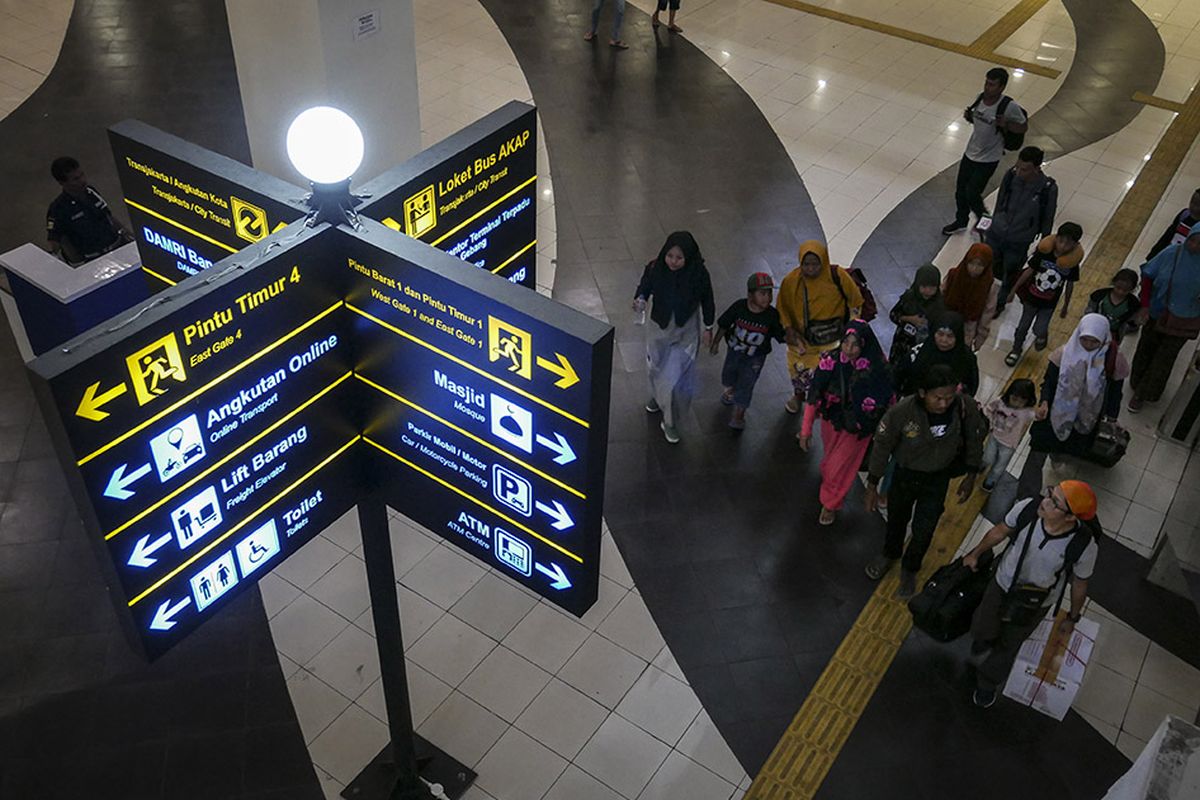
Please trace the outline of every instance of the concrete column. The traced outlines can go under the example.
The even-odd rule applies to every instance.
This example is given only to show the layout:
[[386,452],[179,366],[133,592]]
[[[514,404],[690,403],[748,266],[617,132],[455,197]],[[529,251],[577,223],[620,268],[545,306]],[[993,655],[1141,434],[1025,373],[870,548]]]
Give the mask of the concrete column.
[[303,186],[307,182],[290,166],[285,147],[286,128],[298,113],[314,105],[333,105],[352,115],[363,131],[366,147],[363,165],[353,179],[356,186],[416,153],[420,148],[420,123],[412,0],[225,0],[254,167]]

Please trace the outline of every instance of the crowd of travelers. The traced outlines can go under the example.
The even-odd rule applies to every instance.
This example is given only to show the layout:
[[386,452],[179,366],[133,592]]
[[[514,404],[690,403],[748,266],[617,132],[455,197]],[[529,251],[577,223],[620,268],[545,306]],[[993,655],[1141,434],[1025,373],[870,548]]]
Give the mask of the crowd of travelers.
[[[1050,349],[1052,314],[1067,318],[1085,257],[1082,226],[1066,220],[1054,228],[1059,191],[1043,170],[1044,151],[1022,143],[1029,121],[1023,109],[1003,93],[1008,73],[998,68],[988,71],[984,90],[963,114],[974,129],[958,171],[955,219],[942,230],[947,236],[966,229],[973,213],[977,237],[945,276],[934,263],[917,267],[910,286],[873,328],[874,302],[861,272],[832,264],[825,244],[808,240],[799,246],[798,263],[776,287],[771,274],[758,271],[747,278],[747,293],[719,314],[699,244],[688,231],[674,232],[646,266],[635,291],[634,308],[653,320],[647,327],[648,412],[658,415],[666,442],[680,442],[680,423],[696,390],[695,361],[701,347],[716,355],[725,342],[720,400],[730,408],[729,427],[743,430],[755,385],[775,342],[783,346],[792,388],[783,408],[800,419],[797,443],[807,453],[818,435],[821,443],[819,525],[832,525],[863,471],[867,510],[886,509],[886,532],[881,550],[864,568],[870,579],[879,581],[899,562],[896,598],[908,601],[918,590],[917,579],[951,488],[962,504],[976,489],[995,490],[1028,431],[1030,450],[1016,481],[1017,501],[962,562],[975,570],[985,550],[1011,539],[971,623],[977,667],[976,705],[990,707],[1023,642],[1070,581],[1070,605],[1061,625],[1066,635],[1080,616],[1097,554],[1097,495],[1084,481],[1066,480],[1042,487],[1046,458],[1100,461],[1097,450],[1121,457],[1119,415],[1126,381],[1134,390],[1127,407],[1131,414],[1160,399],[1179,351],[1200,332],[1200,189],[1171,223],[1138,270],[1121,268],[1106,286],[1091,293],[1071,335],[1048,354],[1040,385],[1014,378],[996,398],[976,398],[981,379],[976,354],[990,338],[993,320],[1015,299],[1022,307],[1006,366],[1019,364],[1031,328],[1035,352]],[[1005,150],[1017,150],[1017,164],[1002,174],[994,210],[988,211],[982,195]],[[1119,352],[1120,341],[1135,331],[1140,336],[1131,366]],[[892,337],[886,355],[876,330]],[[1034,612],[1014,614],[1018,599]]]

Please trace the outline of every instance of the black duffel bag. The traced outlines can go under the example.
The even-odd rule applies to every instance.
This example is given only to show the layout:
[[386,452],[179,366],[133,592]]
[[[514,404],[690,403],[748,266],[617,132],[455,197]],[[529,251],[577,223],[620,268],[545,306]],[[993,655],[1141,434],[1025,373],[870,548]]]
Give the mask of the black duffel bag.
[[949,642],[965,634],[970,628],[974,612],[979,605],[993,575],[992,565],[993,555],[989,549],[978,558],[978,570],[974,571],[964,565],[960,557],[937,570],[926,582],[922,590],[908,601],[908,607],[913,617],[913,624],[938,641]]

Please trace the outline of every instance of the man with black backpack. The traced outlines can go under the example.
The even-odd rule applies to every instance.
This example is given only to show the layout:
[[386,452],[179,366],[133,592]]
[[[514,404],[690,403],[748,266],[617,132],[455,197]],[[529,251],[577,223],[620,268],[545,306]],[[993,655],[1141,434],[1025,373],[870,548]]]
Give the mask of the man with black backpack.
[[1033,242],[1051,234],[1057,210],[1058,188],[1055,181],[1043,172],[1044,151],[1037,147],[1027,146],[1020,151],[1016,165],[1005,173],[1000,184],[995,211],[984,234],[984,240],[993,250],[993,270],[1002,282],[995,313],[998,317],[1003,310],[1006,301],[1025,265]]
[[964,112],[964,118],[973,128],[959,167],[955,190],[956,218],[941,230],[947,236],[967,228],[971,211],[980,219],[988,214],[983,201],[983,193],[1006,150],[1015,151],[1021,148],[1028,125],[1027,113],[1011,98],[1003,93],[1008,81],[1008,71],[998,67],[987,72],[983,91]]
[[1071,588],[1070,609],[1061,629],[1067,638],[1079,620],[1098,553],[1095,493],[1087,483],[1068,479],[1046,490],[1040,502],[1035,499],[1018,500],[1001,523],[996,524],[963,559],[964,566],[977,570],[981,555],[1005,539],[1013,540],[1005,550],[972,621],[972,655],[983,659],[977,669],[976,687],[972,699],[975,705],[986,709],[995,702],[997,691],[1005,682],[1021,646],[1046,615],[1048,607],[1056,609],[1060,606],[1069,580]]

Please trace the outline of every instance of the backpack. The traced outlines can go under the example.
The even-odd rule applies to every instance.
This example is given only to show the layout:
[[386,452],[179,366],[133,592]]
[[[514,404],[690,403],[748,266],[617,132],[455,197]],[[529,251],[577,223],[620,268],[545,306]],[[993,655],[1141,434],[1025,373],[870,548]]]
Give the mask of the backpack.
[[[1024,146],[1025,132],[1018,133],[1005,129],[1000,129],[1005,151],[1018,151]],[[996,120],[1002,120],[1005,113],[1012,100],[1011,96],[1003,95],[996,111]],[[975,100],[967,109],[973,112],[983,100],[983,93],[980,93]],[[1027,122],[1029,116],[1025,115]]]
[[[860,318],[867,322],[874,320],[877,316],[878,310],[876,300],[869,286],[865,275],[860,268],[843,268],[844,272],[849,276],[861,293],[863,302],[860,312]],[[840,295],[848,314],[849,308],[848,298],[837,272],[840,267],[830,264],[831,277]]]
[[[1043,186],[1039,189],[1037,197],[1039,206],[1039,221],[1045,218],[1049,200],[1049,190],[1057,185],[1053,177],[1044,174],[1045,180]],[[998,198],[995,214],[1003,210],[1007,211],[1007,201],[1011,191],[1011,186],[1015,176],[1015,167],[1009,169],[1003,176],[1000,189],[1005,199],[1004,207],[1000,207]]]

